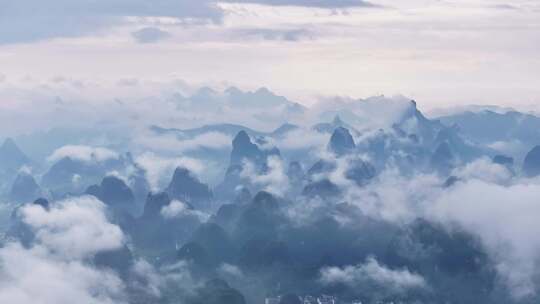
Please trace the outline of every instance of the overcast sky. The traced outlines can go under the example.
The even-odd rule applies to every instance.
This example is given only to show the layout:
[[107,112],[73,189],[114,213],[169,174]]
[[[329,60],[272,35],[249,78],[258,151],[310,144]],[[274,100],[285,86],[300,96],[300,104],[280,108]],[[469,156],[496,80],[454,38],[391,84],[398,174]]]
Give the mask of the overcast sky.
[[536,0],[393,0],[244,0],[216,2],[209,0],[16,0],[0,0],[0,88],[16,85],[29,86],[68,78],[75,83],[128,80],[140,84],[148,81],[180,79],[190,84],[233,85],[248,89],[264,86],[305,104],[312,104],[317,96],[340,95],[363,97],[380,94],[401,94],[414,98],[425,108],[458,104],[492,104],[515,105],[540,103],[540,2]]

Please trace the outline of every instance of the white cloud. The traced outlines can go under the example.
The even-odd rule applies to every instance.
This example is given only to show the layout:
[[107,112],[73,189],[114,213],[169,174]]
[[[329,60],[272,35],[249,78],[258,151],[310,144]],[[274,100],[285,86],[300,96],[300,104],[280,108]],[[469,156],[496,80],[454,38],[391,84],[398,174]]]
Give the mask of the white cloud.
[[155,27],[146,27],[141,29],[140,29],[132,33],[133,38],[138,42],[141,43],[155,43],[168,38],[171,36],[168,32]]
[[537,262],[540,258],[540,239],[536,232],[540,227],[536,216],[540,211],[540,204],[538,200],[540,193],[540,184],[523,181],[509,186],[504,186],[477,179],[473,179],[459,184],[445,192],[434,202],[428,210],[431,217],[446,224],[450,227],[457,225],[480,237],[490,256],[495,262],[498,272],[516,297],[520,298],[538,293],[538,288],[534,278],[540,274],[540,266]]
[[187,212],[185,211],[189,210],[188,206],[184,203],[178,200],[174,200],[168,205],[163,207],[160,212],[163,217],[169,219],[167,218],[172,218],[176,217],[181,214]]
[[466,179],[477,179],[493,183],[500,184],[508,184],[511,180],[513,176],[512,172],[505,166],[491,162],[493,161],[487,157],[479,159],[467,164],[463,167],[456,168],[452,173],[459,178]]
[[135,139],[136,143],[151,150],[175,153],[180,153],[190,151],[194,151],[202,148],[217,149],[226,149],[231,147],[232,138],[224,133],[216,132],[209,132],[194,137],[194,138],[183,140],[174,135],[163,135],[145,134]]
[[68,145],[57,149],[46,159],[50,162],[55,162],[63,158],[68,157],[77,160],[89,163],[94,162],[101,162],[113,159],[119,159],[119,154],[109,149],[100,147],[95,147],[80,145]]
[[166,219],[170,219],[177,218],[184,216],[189,216],[191,215],[196,217],[200,220],[204,222],[209,219],[210,215],[201,211],[197,210],[192,210],[184,203],[178,200],[172,200],[169,205],[163,207],[160,212],[162,216]]
[[284,138],[278,139],[274,144],[281,149],[289,149],[293,150],[298,149],[302,149],[317,148],[324,147],[328,142],[330,138],[329,134],[320,133],[312,130],[301,129],[297,129],[291,131],[286,134]]
[[223,274],[237,278],[242,278],[244,275],[242,271],[238,266],[230,264],[224,263],[219,267],[218,271]]
[[20,209],[19,213],[23,221],[33,229],[40,244],[47,247],[51,251],[56,252],[67,258],[81,259],[101,251],[117,249],[123,245],[124,237],[119,227],[110,223],[105,214],[106,206],[93,196],[85,196],[63,200],[53,204],[49,211],[38,205],[27,205]]
[[126,303],[123,282],[113,271],[96,269],[88,263],[88,258],[101,251],[116,249],[123,245],[124,238],[120,228],[108,222],[105,215],[105,206],[94,198],[89,197],[67,199],[53,204],[49,211],[38,205],[23,206],[19,211],[20,219],[34,231],[36,238],[28,249],[15,242],[5,244],[0,250],[0,302],[5,303],[35,304],[64,304],[73,303],[98,304]]
[[406,269],[394,270],[390,269],[383,265],[379,264],[375,258],[371,257],[363,264],[352,266],[346,266],[342,268],[338,267],[326,267],[321,270],[321,275],[320,280],[324,285],[337,284],[345,284],[354,288],[366,283],[374,282],[379,288],[388,289],[394,292],[400,293],[413,288],[426,288],[427,284],[424,278],[418,274],[412,273]]
[[50,253],[48,248],[37,246],[26,250],[21,245],[11,243],[0,249],[0,298],[0,302],[5,303],[30,304],[68,304],[73,303],[96,304],[103,304],[124,303],[123,284],[119,278],[112,273],[95,269],[79,261],[68,261],[60,259]]
[[494,142],[488,145],[488,147],[498,151],[505,154],[515,156],[520,156],[525,153],[529,151],[526,150],[531,148],[530,147],[522,142],[518,140],[512,140],[508,141],[500,141]]
[[178,167],[183,167],[197,174],[201,173],[205,167],[199,160],[187,157],[178,157],[174,158],[162,157],[154,153],[148,152],[141,155],[136,158],[136,163],[144,169],[146,173],[146,177],[150,185],[153,190],[158,190],[162,184],[169,181],[174,171]]
[[288,177],[286,174],[283,162],[278,156],[269,156],[267,160],[267,168],[266,172],[260,173],[258,172],[256,166],[250,162],[245,161],[243,165],[243,169],[240,175],[248,180],[255,185],[260,187],[269,192],[279,195],[285,194],[289,189],[289,182]]

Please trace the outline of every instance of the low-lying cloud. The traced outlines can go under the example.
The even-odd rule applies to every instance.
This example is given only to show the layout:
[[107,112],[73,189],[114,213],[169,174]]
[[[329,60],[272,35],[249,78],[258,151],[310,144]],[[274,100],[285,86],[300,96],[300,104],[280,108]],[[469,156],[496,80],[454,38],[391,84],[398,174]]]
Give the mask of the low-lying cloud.
[[101,162],[113,159],[118,159],[119,155],[118,153],[109,149],[100,147],[95,147],[80,145],[68,145],[60,148],[54,151],[47,159],[50,162],[55,162],[67,157],[76,160],[82,161],[88,163],[92,163]]
[[326,285],[339,284],[344,284],[354,288],[366,284],[375,284],[378,288],[387,289],[397,293],[401,293],[413,288],[427,288],[427,283],[424,278],[420,275],[413,273],[406,269],[392,270],[380,264],[375,258],[371,257],[363,264],[341,267],[326,267],[320,270],[321,275],[320,279],[321,283]]
[[18,213],[21,221],[29,226],[36,238],[28,248],[16,242],[12,241],[0,248],[0,302],[5,303],[18,303],[23,304],[38,303],[89,303],[102,304],[125,303],[124,283],[113,271],[95,268],[87,260],[98,252],[116,249],[123,245],[124,237],[119,227],[110,223],[105,216],[105,205],[91,196],[64,200],[56,203],[48,211],[39,205],[28,205],[21,208]]

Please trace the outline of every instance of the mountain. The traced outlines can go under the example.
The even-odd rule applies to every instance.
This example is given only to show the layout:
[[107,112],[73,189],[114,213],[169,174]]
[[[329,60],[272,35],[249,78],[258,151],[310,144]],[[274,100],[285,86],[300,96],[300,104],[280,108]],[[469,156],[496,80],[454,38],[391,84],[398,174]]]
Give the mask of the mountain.
[[263,138],[258,138],[253,141],[245,131],[240,131],[235,137],[232,142],[232,150],[230,156],[230,161],[224,177],[223,181],[215,187],[215,192],[223,199],[231,201],[237,196],[237,189],[246,188],[250,191],[257,189],[252,189],[254,185],[250,184],[250,178],[241,174],[244,172],[246,161],[251,163],[254,167],[255,173],[259,174],[266,173],[268,169],[267,161],[270,156],[281,157],[281,151],[275,147],[267,147],[268,145]]
[[212,192],[207,185],[199,181],[199,180],[192,172],[185,168],[177,167],[169,185],[165,191],[169,196],[170,198],[182,201],[191,205],[198,209],[204,209],[209,208],[213,199],[213,195]]
[[67,156],[62,158],[53,164],[46,173],[42,176],[42,186],[52,191],[56,196],[61,197],[68,193],[84,192],[89,186],[100,183],[107,174],[114,171],[121,172],[126,172],[130,168],[137,168],[130,154],[127,153],[116,159],[108,159],[103,161],[97,160],[83,160]]
[[327,123],[319,123],[312,126],[312,129],[318,132],[323,133],[330,133],[334,132],[335,129],[340,128],[344,128],[348,130],[352,130],[356,132],[356,131],[353,126],[350,125],[346,123],[341,119],[339,115],[336,115],[332,121],[333,122]]
[[485,110],[476,112],[468,111],[437,118],[446,125],[458,125],[463,135],[470,140],[476,143],[486,145],[491,145],[496,149],[501,149],[505,147],[504,143],[513,149],[506,151],[499,151],[505,153],[512,152],[514,157],[520,157],[540,141],[540,117],[530,114],[514,111],[498,112],[490,110]]
[[[232,146],[233,148],[230,157],[230,166],[238,165],[242,165],[243,161],[249,161],[260,167],[265,165],[268,157],[273,155],[276,156],[280,156],[280,151],[276,148],[266,149],[268,148],[261,148],[258,144],[253,142],[248,134],[244,131],[240,131],[235,137],[232,142]],[[258,143],[264,143],[263,141]]]
[[64,157],[52,165],[50,169],[43,175],[42,180],[43,186],[55,192],[60,193],[76,192],[86,187],[91,184],[98,182],[103,176],[105,172],[101,167],[68,157]]
[[350,180],[354,181],[358,186],[362,186],[366,184],[370,180],[375,177],[376,171],[374,167],[370,164],[360,159],[352,160],[348,168],[345,173],[345,177]]
[[442,175],[446,175],[450,173],[455,164],[456,160],[454,155],[451,149],[449,144],[446,142],[442,142],[437,148],[432,155],[430,163],[432,168],[436,171]]
[[505,166],[512,167],[514,164],[514,158],[506,156],[507,155],[495,155],[492,160],[493,162],[493,163]]
[[535,146],[526,156],[524,160],[523,167],[523,172],[526,176],[531,177],[535,177],[539,175],[540,175],[540,146]]
[[350,153],[354,150],[356,146],[353,138],[348,129],[341,127],[337,127],[334,131],[327,146],[328,150],[339,156],[344,155]]
[[9,194],[10,199],[16,202],[29,202],[36,199],[42,195],[42,192],[39,186],[35,180],[30,174],[26,173],[20,173],[16,178],[13,184]]
[[238,132],[243,131],[252,136],[261,136],[266,135],[266,133],[254,130],[250,128],[241,125],[233,124],[227,124],[217,124],[205,125],[201,127],[186,129],[165,128],[154,125],[149,127],[151,131],[159,135],[169,134],[173,134],[177,136],[182,139],[189,139],[208,133],[222,133],[231,136],[235,136]]
[[144,208],[142,216],[134,220],[133,225],[126,227],[133,239],[135,244],[146,251],[149,254],[160,256],[165,253],[174,255],[180,244],[184,244],[190,237],[195,229],[200,226],[201,222],[199,218],[191,213],[193,207],[185,202],[186,211],[171,217],[165,217],[162,213],[165,207],[170,207],[172,201],[167,193],[162,192],[160,193],[149,193]]
[[205,283],[204,286],[200,287],[195,290],[194,295],[190,296],[184,303],[191,304],[246,304],[246,301],[244,297],[239,291],[235,289],[230,287],[226,281],[219,279],[214,279]]
[[2,174],[11,173],[17,172],[22,166],[31,164],[31,160],[22,152],[16,144],[13,139],[7,138],[0,147],[0,169]]
[[269,134],[268,135],[272,137],[282,137],[286,135],[288,133],[295,130],[299,129],[299,126],[292,124],[288,123],[284,123],[286,124],[283,124],[277,128]]
[[135,198],[133,193],[129,186],[120,178],[113,176],[105,176],[100,185],[92,185],[86,190],[86,194],[93,195],[112,208],[134,214],[135,212]]
[[160,193],[149,193],[145,204],[143,214],[141,218],[146,219],[154,219],[160,217],[161,211],[163,207],[167,206],[172,202],[167,193],[162,192]]
[[225,92],[225,97],[228,103],[234,107],[243,108],[272,109],[280,109],[285,110],[285,113],[298,114],[302,114],[306,109],[305,107],[298,103],[290,101],[286,97],[277,95],[266,88],[259,88],[258,90],[250,92],[244,92],[234,87],[230,87]]

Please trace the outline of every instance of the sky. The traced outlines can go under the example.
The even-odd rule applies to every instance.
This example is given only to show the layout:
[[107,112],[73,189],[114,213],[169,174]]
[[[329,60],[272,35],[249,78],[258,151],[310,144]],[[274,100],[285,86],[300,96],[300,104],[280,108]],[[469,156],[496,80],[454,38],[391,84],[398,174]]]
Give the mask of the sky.
[[[63,0],[0,0],[0,92],[16,87],[33,88],[66,81],[75,89],[89,83],[99,84],[110,83],[142,86],[154,83],[176,81],[193,85],[208,85],[222,87],[234,85],[246,90],[264,87],[306,105],[314,104],[321,96],[348,96],[359,98],[382,94],[389,95],[401,94],[416,99],[424,109],[469,104],[494,104],[507,106],[534,105],[540,102],[540,5],[537,0],[399,0],[241,0],[216,2],[212,0],[81,0],[77,1]],[[16,102],[16,97],[5,99],[5,93],[3,103]]]

